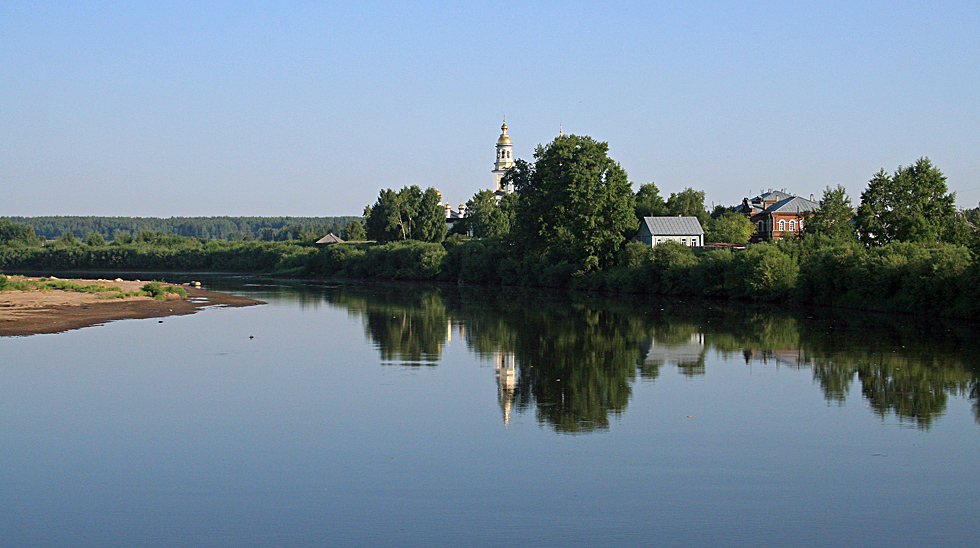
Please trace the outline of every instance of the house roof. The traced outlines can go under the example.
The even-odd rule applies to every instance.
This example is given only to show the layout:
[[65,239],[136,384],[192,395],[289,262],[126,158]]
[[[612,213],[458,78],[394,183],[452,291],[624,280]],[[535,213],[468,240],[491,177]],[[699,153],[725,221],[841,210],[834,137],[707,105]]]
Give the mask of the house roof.
[[754,201],[775,201],[777,202],[794,196],[792,195],[781,191],[775,190],[777,191],[771,191],[764,193],[757,197],[752,200]]
[[315,242],[318,244],[342,243],[345,241],[332,233],[330,233]]
[[704,232],[697,218],[698,217],[644,217],[643,221],[652,235],[664,235],[668,236],[675,235],[702,235]]
[[766,211],[771,212],[796,213],[807,211],[815,211],[819,209],[819,204],[803,198],[794,196],[784,199],[770,206]]

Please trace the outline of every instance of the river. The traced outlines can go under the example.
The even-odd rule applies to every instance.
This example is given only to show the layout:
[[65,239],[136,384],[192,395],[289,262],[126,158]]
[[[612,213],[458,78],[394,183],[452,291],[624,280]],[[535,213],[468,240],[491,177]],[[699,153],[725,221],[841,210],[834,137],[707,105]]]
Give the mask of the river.
[[204,287],[268,301],[265,306],[212,309],[190,316],[121,321],[59,334],[0,339],[0,546],[72,547],[413,546],[972,546],[976,544],[980,451],[980,333],[975,325],[841,312],[791,312],[755,307],[616,297],[562,297],[531,291],[401,285],[347,285],[207,277]]

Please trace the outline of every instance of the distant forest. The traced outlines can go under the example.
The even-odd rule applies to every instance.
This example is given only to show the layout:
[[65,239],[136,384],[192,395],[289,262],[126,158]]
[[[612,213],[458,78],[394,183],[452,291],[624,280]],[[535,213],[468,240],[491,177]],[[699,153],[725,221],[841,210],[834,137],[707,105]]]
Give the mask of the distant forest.
[[118,235],[129,235],[135,237],[145,231],[174,234],[187,237],[226,240],[244,240],[277,241],[318,239],[331,232],[340,236],[344,227],[353,220],[361,220],[361,217],[348,216],[340,217],[183,217],[160,218],[146,217],[53,216],[37,217],[11,217],[0,218],[32,226],[38,236],[51,240],[57,239],[70,231],[76,238],[85,239],[92,233],[100,234],[105,240],[115,240]]

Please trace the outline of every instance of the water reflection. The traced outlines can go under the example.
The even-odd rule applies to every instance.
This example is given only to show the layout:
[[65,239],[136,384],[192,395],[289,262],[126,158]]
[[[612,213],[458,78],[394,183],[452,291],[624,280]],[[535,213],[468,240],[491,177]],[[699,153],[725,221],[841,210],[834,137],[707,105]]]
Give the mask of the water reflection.
[[297,286],[274,288],[311,307],[324,303],[344,308],[363,322],[365,334],[376,346],[384,363],[413,367],[438,365],[446,344],[455,336],[465,341],[466,348],[492,364],[504,423],[508,424],[513,413],[533,412],[539,421],[562,433],[582,433],[609,428],[610,420],[627,409],[635,380],[656,381],[666,367],[692,378],[710,374],[709,356],[780,368],[811,369],[815,384],[830,404],[842,404],[857,391],[879,417],[893,416],[925,429],[944,414],[950,395],[972,398],[974,413],[980,423],[977,334],[975,327],[845,313],[820,316],[708,304],[635,302],[631,299],[565,299],[529,292],[417,286]]

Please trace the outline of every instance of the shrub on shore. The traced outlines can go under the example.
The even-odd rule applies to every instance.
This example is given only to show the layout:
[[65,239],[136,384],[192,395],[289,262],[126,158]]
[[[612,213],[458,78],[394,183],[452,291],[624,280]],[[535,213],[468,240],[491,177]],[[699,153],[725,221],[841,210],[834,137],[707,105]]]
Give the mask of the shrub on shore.
[[141,287],[142,294],[153,297],[158,300],[165,300],[169,294],[175,294],[181,297],[187,297],[187,292],[183,287],[170,285],[165,286],[160,282],[153,281],[155,282],[148,282]]

